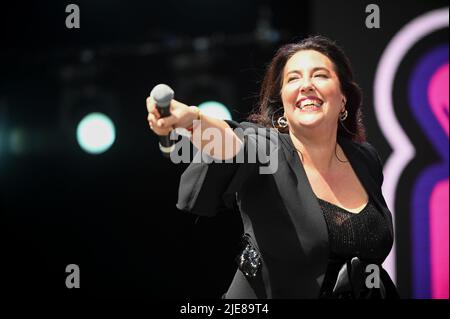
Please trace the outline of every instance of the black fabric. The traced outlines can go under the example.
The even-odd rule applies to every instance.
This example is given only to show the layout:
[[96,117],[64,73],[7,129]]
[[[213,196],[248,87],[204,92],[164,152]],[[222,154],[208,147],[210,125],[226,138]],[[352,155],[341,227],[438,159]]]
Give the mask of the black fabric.
[[389,252],[391,248],[390,235],[389,227],[387,222],[370,200],[365,207],[358,213],[353,213],[321,199],[318,199],[322,209],[327,225],[329,235],[330,249],[330,257],[334,259],[348,259],[353,257],[357,257],[370,263],[380,263]]
[[[321,292],[321,298],[335,298],[346,299],[361,298],[380,299],[384,296],[384,287],[366,289],[365,282],[367,275],[365,268],[370,264],[379,266],[384,258],[389,252],[391,248],[389,227],[387,222],[370,200],[364,208],[358,213],[353,213],[326,201],[318,198],[321,207],[327,224],[330,246],[330,259]],[[339,273],[344,271],[349,273],[345,283],[340,283],[341,287],[337,288]],[[358,265],[354,264],[356,256]],[[349,286],[343,289],[342,285]],[[342,269],[343,265],[347,269]]]
[[[261,174],[259,169],[266,163],[264,156],[255,163],[191,163],[181,177],[177,207],[182,210],[204,216],[213,216],[222,211],[232,212],[234,208],[242,217],[244,232],[250,235],[257,249],[261,252],[262,260],[260,285],[252,285],[264,287],[266,298],[319,298],[329,261],[330,247],[327,225],[319,203],[310,185],[300,159],[288,134],[282,134],[273,129],[264,129],[265,134],[262,140],[256,130],[259,126],[254,123],[227,121],[232,128],[239,128],[244,131],[242,138],[244,145],[242,152],[248,152],[253,148],[261,148],[263,144],[274,144],[279,149],[276,153],[277,169],[271,174]],[[339,136],[338,141],[370,198],[388,226],[387,241],[392,248],[393,238],[392,218],[381,192],[381,184],[383,179],[381,162],[375,150],[368,143],[358,144]],[[229,291],[236,291],[237,287],[244,287],[238,280],[248,280],[244,277],[238,276],[233,280]],[[241,293],[234,295],[254,297],[256,292],[252,289]],[[383,260],[387,257],[387,251],[379,258]]]

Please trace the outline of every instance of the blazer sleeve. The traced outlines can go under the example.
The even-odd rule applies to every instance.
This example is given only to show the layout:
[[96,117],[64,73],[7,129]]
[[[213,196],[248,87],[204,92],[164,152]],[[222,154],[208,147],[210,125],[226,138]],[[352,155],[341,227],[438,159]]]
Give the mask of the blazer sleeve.
[[[236,193],[242,186],[248,176],[256,171],[257,165],[248,163],[246,155],[248,151],[249,145],[255,142],[245,130],[249,127],[257,128],[258,125],[247,122],[243,122],[239,123],[231,120],[226,120],[232,129],[242,129],[243,135],[237,134],[243,142],[243,146],[237,155],[230,162],[202,161],[199,163],[193,162],[188,166],[181,176],[179,185],[178,196],[178,200],[176,206],[180,210],[203,216],[213,216],[220,212],[233,208],[236,198]],[[243,153],[245,161],[236,161],[242,151]]]

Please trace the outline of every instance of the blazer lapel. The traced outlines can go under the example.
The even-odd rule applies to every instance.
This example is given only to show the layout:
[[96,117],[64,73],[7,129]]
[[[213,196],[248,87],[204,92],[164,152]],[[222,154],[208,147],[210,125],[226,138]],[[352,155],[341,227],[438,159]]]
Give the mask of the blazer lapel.
[[370,172],[369,165],[375,165],[374,163],[370,163],[368,158],[362,154],[362,152],[359,148],[355,146],[355,143],[343,137],[338,137],[338,141],[350,162],[351,165],[355,173],[364,187],[369,196],[373,201],[376,205],[378,209],[382,212],[384,216],[389,222],[389,227],[393,238],[393,234],[392,219],[391,214],[383,199],[382,200],[383,196],[381,192],[381,185],[377,185],[377,183],[375,179]]
[[329,251],[328,232],[325,220],[323,214],[316,197],[311,187],[302,164],[289,135],[279,133],[280,139],[278,154],[278,169],[274,174],[274,178],[295,229],[299,243],[305,255],[305,262],[310,266],[309,268],[320,289],[323,279],[323,274],[325,273],[328,262]]
[[367,163],[365,163],[364,158],[358,149],[352,144],[353,142],[347,139],[342,137],[338,137],[338,143],[342,148],[348,159],[355,173],[368,194],[372,199],[376,200],[375,195],[377,190],[377,186],[375,181],[372,177],[368,169]]

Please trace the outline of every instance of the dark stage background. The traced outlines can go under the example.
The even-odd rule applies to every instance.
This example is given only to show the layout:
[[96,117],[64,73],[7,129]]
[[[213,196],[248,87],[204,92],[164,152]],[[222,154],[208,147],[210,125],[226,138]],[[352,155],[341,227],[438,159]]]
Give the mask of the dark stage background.
[[[235,120],[243,120],[254,105],[265,66],[281,44],[300,39],[306,35],[319,33],[332,38],[342,45],[353,63],[357,78],[365,94],[365,120],[369,141],[376,146],[385,161],[391,150],[376,122],[373,107],[373,82],[377,63],[388,42],[403,25],[417,16],[431,10],[448,6],[448,1],[264,1],[252,0],[236,2],[222,0],[210,1],[79,1],[81,20],[80,29],[67,29],[65,25],[67,1],[12,2],[2,4],[0,22],[1,46],[0,61],[0,202],[2,233],[2,289],[11,297],[174,298],[219,298],[227,289],[236,270],[235,258],[242,229],[239,216],[224,213],[214,218],[199,218],[176,210],[178,183],[186,164],[175,165],[160,156],[156,137],[148,128],[145,100],[154,84],[167,83],[174,88],[177,99],[191,105],[210,99],[221,101],[229,107]],[[397,280],[402,297],[413,297],[411,242],[409,211],[409,189],[400,189],[397,195],[397,266]],[[88,155],[78,146],[75,136],[76,126],[83,116],[92,111],[100,111],[111,117],[116,127],[116,140],[111,149],[100,155]],[[365,7],[371,3],[379,4],[381,12],[381,29],[367,29]],[[77,264],[80,268],[80,289],[66,289],[67,264]],[[430,163],[437,157],[421,134],[416,140],[430,155],[422,163]],[[435,34],[435,41],[448,42],[448,29]],[[412,121],[405,121],[413,132],[417,125]]]

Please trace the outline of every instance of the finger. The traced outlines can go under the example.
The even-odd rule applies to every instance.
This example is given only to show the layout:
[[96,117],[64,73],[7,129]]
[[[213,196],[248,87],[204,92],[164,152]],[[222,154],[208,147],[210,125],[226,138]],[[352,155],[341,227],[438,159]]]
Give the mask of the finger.
[[156,107],[156,103],[153,98],[153,97],[149,96],[146,100],[147,109],[149,113],[153,113],[156,117],[157,118],[161,117],[160,116],[160,114],[157,108]]
[[177,119],[174,115],[170,115],[170,116],[158,119],[157,122],[157,126],[160,128],[168,128],[174,126],[174,125],[177,121]]
[[154,115],[150,113],[149,114],[147,118],[148,125],[149,125],[152,130],[153,130],[153,129],[156,124],[156,120]]
[[147,109],[149,113],[152,112],[155,107],[155,104],[153,98],[150,96],[146,98],[146,103]]
[[149,113],[147,119],[147,120],[149,123],[150,124],[154,125],[156,124],[156,120],[155,116],[151,113]]
[[150,113],[149,114],[147,118],[148,122],[152,124],[153,125],[157,124],[156,123],[156,119],[157,120],[154,114]]

